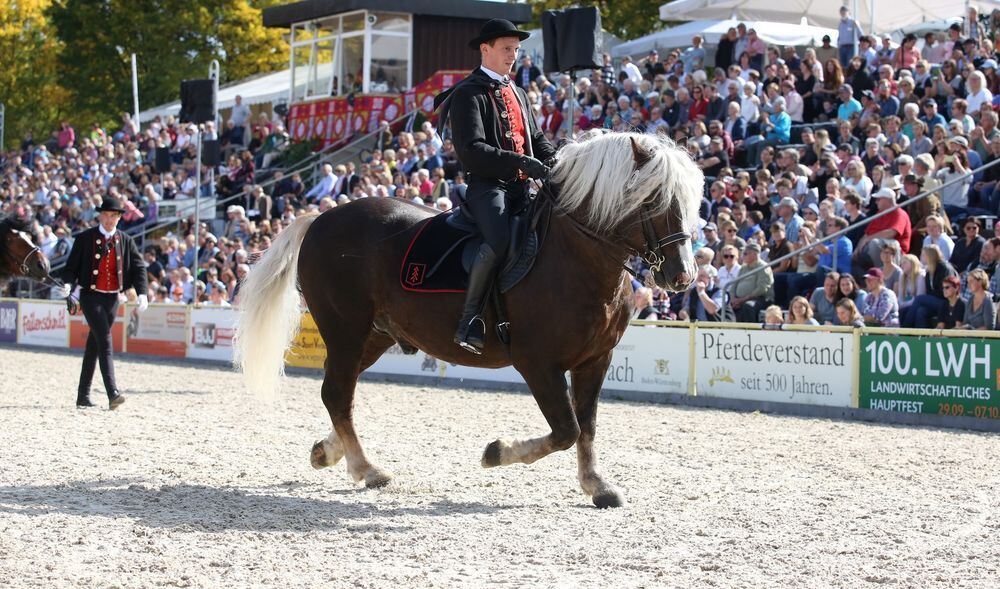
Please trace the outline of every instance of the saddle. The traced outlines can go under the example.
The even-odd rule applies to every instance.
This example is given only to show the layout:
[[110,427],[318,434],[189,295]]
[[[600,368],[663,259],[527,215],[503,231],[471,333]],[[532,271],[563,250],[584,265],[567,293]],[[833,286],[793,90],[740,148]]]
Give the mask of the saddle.
[[[476,251],[483,240],[469,212],[461,206],[448,212],[437,215],[421,222],[404,255],[400,270],[400,284],[406,291],[428,293],[464,293],[468,285],[468,276]],[[519,208],[510,213],[511,238],[499,275],[492,290],[499,294],[505,294],[529,273],[540,249],[539,220],[543,209],[537,197],[526,198]]]

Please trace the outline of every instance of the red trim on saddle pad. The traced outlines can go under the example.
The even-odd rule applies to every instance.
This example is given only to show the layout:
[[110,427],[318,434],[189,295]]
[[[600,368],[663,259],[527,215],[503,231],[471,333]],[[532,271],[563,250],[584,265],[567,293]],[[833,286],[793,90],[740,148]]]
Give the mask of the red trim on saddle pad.
[[411,292],[426,293],[430,294],[435,293],[449,293],[458,294],[465,293],[466,289],[433,289],[415,288],[424,282],[425,274],[428,268],[426,264],[421,262],[410,262],[410,255],[415,244],[421,235],[435,217],[431,217],[423,221],[418,231],[411,240],[401,263],[399,279],[401,287],[405,290]]

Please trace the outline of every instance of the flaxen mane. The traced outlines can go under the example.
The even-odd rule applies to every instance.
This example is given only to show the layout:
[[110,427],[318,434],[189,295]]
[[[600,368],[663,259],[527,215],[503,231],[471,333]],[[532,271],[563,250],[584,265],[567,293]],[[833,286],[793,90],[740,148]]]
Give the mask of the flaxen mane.
[[[694,229],[704,189],[704,175],[687,153],[676,146],[670,139],[657,135],[611,132],[597,130],[585,133],[575,142],[566,144],[559,152],[559,160],[552,172],[552,179],[559,187],[558,205],[569,212],[579,212],[582,221],[595,231],[607,233],[631,216],[645,203],[653,215],[662,215],[676,202],[683,220],[683,226]],[[637,170],[633,153],[633,141],[647,153],[648,161]]]

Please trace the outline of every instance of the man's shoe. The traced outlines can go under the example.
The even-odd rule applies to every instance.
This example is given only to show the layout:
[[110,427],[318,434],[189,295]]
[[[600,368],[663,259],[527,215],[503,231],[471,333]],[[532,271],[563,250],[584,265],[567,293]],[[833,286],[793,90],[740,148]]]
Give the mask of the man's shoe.
[[76,408],[85,408],[96,407],[96,404],[92,402],[88,395],[83,397],[78,397],[76,404]]
[[109,410],[114,410],[120,406],[124,403],[126,399],[124,395],[117,393],[113,395],[109,395]]

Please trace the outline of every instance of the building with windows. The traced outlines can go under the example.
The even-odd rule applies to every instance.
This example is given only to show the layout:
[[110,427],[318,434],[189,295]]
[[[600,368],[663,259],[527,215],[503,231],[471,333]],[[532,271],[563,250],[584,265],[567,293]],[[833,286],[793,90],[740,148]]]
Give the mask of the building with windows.
[[429,79],[440,70],[467,71],[479,64],[479,55],[467,47],[468,40],[474,38],[487,19],[504,18],[516,23],[525,23],[532,17],[529,5],[477,0],[304,0],[265,9],[263,13],[264,26],[289,29],[291,86],[289,104],[355,94],[398,95]]

